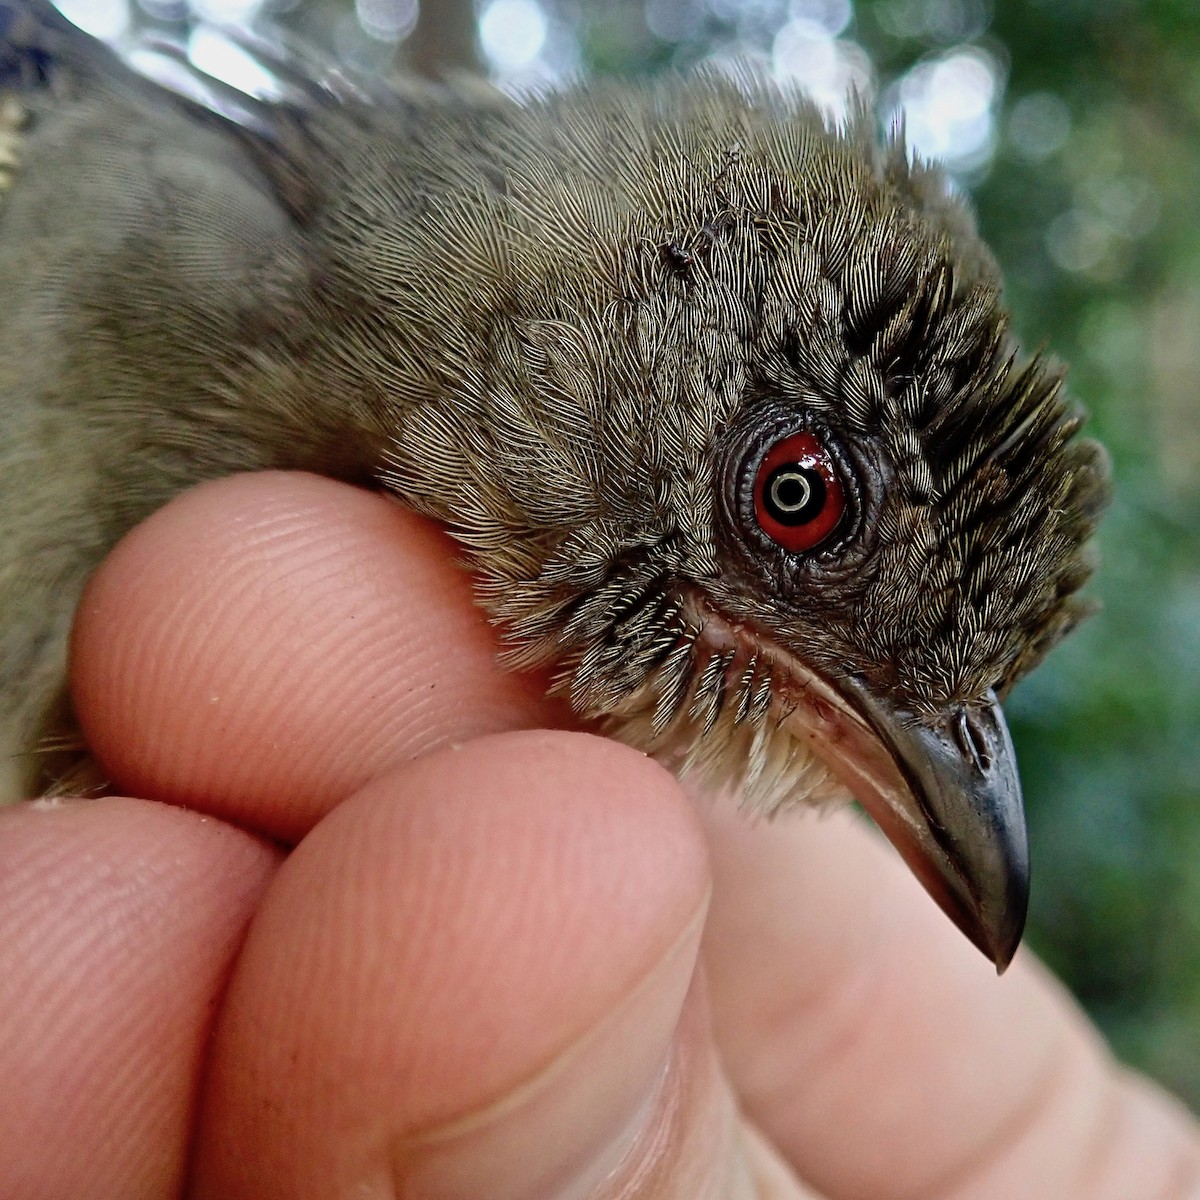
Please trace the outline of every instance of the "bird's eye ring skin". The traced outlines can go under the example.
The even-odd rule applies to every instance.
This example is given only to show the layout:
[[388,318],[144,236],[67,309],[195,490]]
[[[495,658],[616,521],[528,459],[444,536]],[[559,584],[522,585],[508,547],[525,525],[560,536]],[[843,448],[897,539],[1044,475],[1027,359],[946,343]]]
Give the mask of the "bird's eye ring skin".
[[851,580],[868,563],[886,484],[886,469],[869,450],[837,432],[817,414],[777,400],[767,400],[748,407],[725,432],[718,477],[719,518],[733,536],[730,540],[737,553],[739,574],[748,567],[787,590],[809,578],[834,587],[839,579]]

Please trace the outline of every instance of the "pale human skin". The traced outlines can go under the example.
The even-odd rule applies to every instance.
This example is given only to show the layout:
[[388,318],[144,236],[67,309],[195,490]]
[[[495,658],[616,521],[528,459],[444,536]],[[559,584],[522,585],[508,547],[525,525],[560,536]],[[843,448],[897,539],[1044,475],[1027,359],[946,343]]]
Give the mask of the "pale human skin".
[[494,665],[494,643],[443,536],[384,498],[311,476],[267,474],[230,478],[186,493],[131,533],[92,580],[77,621],[71,674],[85,732],[126,798],[21,807],[0,813],[0,1187],[4,1197],[247,1197],[630,1198],[824,1197],[828,1200],[1193,1200],[1200,1195],[1200,1131],[1184,1110],[1146,1081],[1118,1069],[1075,1005],[1025,950],[1002,980],[935,908],[883,842],[848,814],[752,825],[721,804],[693,801],[662,768],[623,746],[563,728],[562,713],[541,699],[542,682],[505,675]]

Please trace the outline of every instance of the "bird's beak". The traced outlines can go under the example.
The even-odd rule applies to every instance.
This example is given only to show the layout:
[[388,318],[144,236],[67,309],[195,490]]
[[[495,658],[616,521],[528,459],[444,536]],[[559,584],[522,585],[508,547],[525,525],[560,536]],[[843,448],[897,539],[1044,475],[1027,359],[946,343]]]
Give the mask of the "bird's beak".
[[933,720],[900,709],[857,675],[836,682],[803,688],[785,721],[793,733],[808,738],[815,753],[851,792],[891,841],[931,895],[968,938],[1003,971],[1016,951],[1024,927],[1029,889],[1028,841],[1014,751],[1000,705],[991,691],[976,702],[948,707]]

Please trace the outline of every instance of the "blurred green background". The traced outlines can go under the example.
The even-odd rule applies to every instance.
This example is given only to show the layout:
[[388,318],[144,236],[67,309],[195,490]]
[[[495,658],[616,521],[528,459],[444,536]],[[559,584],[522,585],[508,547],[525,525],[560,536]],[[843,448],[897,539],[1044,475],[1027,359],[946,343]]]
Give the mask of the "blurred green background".
[[994,6],[981,0],[479,0],[297,0],[58,0],[69,13],[109,37],[149,24],[191,21],[191,56],[214,74],[269,88],[214,26],[267,16],[293,25],[315,44],[369,70],[484,66],[501,86],[521,90],[596,72],[634,74],[749,57],[782,78],[797,79],[836,115],[850,86],[873,95],[883,129],[902,113],[912,147],[940,160],[974,199],[982,227],[1004,268],[1016,327],[1029,345],[1045,345],[1072,364],[1072,389],[1093,413],[1092,430],[1111,448],[1118,488],[1101,537],[1102,567],[1091,589],[1103,610],[1013,694],[1009,709],[1025,784],[1036,865],[1030,941],[1079,996],[1122,1054],[1200,1107],[1200,414],[1200,17],[1190,0],[1019,0]]

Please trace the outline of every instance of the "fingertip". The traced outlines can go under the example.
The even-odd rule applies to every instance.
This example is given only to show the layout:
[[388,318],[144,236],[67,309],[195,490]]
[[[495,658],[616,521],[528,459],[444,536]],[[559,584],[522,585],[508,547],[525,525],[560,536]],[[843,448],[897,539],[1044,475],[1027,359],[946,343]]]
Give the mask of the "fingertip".
[[643,987],[650,1006],[624,1026],[621,1049],[608,1044],[586,1078],[589,1120],[563,1127],[570,1104],[550,1106],[557,1134],[540,1145],[544,1167],[585,1152],[608,1108],[609,1124],[659,1078],[691,974],[709,884],[705,846],[690,806],[671,777],[646,758],[613,743],[579,734],[536,732],[492,736],[408,765],[373,783],[325,819],[291,856],[251,932],[218,1033],[196,1165],[199,1194],[228,1197],[281,1194],[316,1197],[374,1177],[417,1179],[447,1131],[480,1129],[512,1094],[525,1095]]
[[274,871],[278,854],[256,838],[209,818],[141,800],[109,798],[50,806],[28,805],[0,812],[0,1079],[0,1172],[5,1196],[167,1197],[177,1195],[182,1181],[203,1055],[216,1006],[250,914]]
[[456,740],[553,719],[534,682],[503,673],[495,662],[495,640],[443,533],[380,495],[305,473],[264,472],[221,479],[181,495],[126,536],[95,575],[81,602],[73,636],[71,682],[83,733],[115,782],[124,790],[195,807],[293,841],[339,800],[394,764]]

